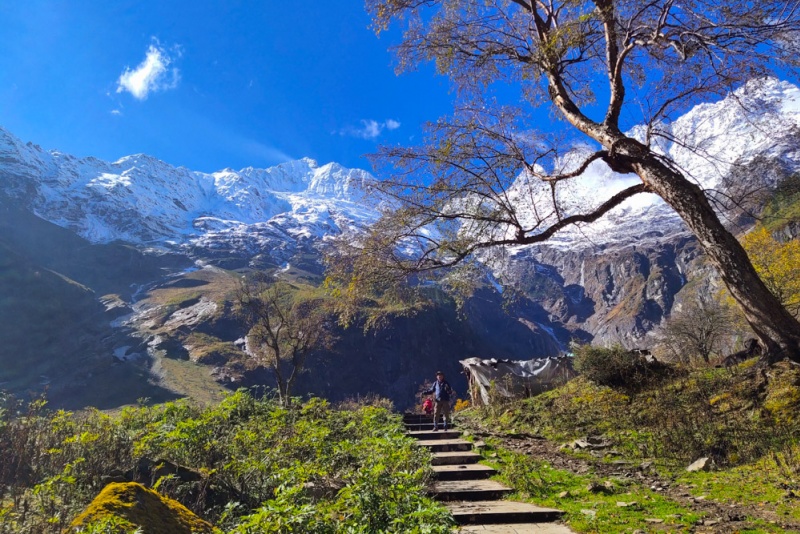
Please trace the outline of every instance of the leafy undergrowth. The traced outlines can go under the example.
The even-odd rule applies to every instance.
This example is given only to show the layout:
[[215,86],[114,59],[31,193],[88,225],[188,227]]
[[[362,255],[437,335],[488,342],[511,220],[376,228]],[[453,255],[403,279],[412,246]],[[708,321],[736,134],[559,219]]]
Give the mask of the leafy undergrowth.
[[[499,462],[502,480],[536,503],[566,510],[568,524],[579,532],[688,531],[701,517],[710,520],[729,509],[751,529],[741,532],[783,532],[779,524],[797,525],[800,518],[800,421],[800,368],[784,361],[764,369],[753,360],[732,369],[696,369],[678,373],[643,386],[632,388],[599,386],[582,376],[536,397],[466,411],[460,415],[465,425],[481,430],[501,429],[496,436],[510,435],[502,445],[510,447],[526,435],[547,438],[551,455],[532,456],[498,448],[492,461]],[[609,447],[559,450],[559,445],[586,436],[601,436]],[[701,457],[710,457],[712,468],[707,472],[686,472],[687,465]],[[653,479],[667,481],[667,491],[655,492],[650,490]],[[638,466],[646,461],[656,470],[643,477]],[[558,470],[551,467],[557,455]],[[626,507],[616,503],[637,503]],[[616,471],[628,476],[613,476]]]
[[[242,389],[214,406],[200,407],[181,401],[149,407],[130,407],[113,416],[96,411],[78,413],[48,411],[42,401],[25,407],[8,399],[0,406],[0,533],[24,532],[61,533],[110,480],[105,475],[134,479],[156,489],[160,494],[178,501],[201,518],[230,534],[293,532],[331,533],[336,532],[369,533],[390,532],[435,533],[450,532],[452,518],[442,506],[426,497],[423,488],[430,475],[429,456],[404,435],[399,418],[384,407],[363,405],[354,410],[334,409],[325,401],[315,398],[286,410],[270,399],[257,399]],[[104,519],[105,524],[88,528],[88,532],[131,532],[124,521]]]

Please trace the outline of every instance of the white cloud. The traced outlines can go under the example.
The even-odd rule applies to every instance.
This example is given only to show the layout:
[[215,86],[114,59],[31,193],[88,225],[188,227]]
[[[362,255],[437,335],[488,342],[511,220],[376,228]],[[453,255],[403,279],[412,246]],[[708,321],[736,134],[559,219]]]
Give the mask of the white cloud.
[[139,100],[145,100],[150,92],[162,91],[176,88],[180,80],[179,69],[170,67],[176,57],[180,57],[180,49],[174,46],[171,52],[155,41],[147,50],[145,59],[134,70],[127,67],[118,79],[117,94],[126,91]]
[[381,122],[371,119],[363,119],[360,121],[361,127],[350,126],[346,127],[339,131],[339,135],[344,135],[362,138],[362,139],[373,140],[380,136],[384,130],[394,130],[400,127],[401,123],[397,120],[391,119]]
[[118,116],[122,115],[122,112],[118,109],[114,109],[110,111],[110,113],[111,115]]

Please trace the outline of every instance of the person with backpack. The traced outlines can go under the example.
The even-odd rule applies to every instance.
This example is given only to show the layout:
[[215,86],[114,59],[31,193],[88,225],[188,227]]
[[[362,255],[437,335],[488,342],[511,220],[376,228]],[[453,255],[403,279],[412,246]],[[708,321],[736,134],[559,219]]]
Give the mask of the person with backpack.
[[433,427],[433,431],[437,431],[439,415],[442,415],[443,426],[443,430],[447,430],[447,418],[450,413],[450,399],[454,396],[453,389],[445,379],[443,371],[436,371],[436,379],[431,387],[424,394],[434,394]]

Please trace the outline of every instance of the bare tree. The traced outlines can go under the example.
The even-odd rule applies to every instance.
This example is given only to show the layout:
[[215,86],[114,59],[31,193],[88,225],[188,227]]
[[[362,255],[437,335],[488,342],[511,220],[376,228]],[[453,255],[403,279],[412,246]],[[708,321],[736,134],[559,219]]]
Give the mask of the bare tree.
[[665,322],[661,331],[663,342],[672,354],[680,361],[687,362],[693,357],[699,356],[707,365],[710,361],[711,353],[722,354],[724,339],[735,333],[735,318],[732,310],[717,300],[706,300],[699,298],[687,299],[679,311],[674,311]]
[[[375,163],[389,166],[393,177],[374,186],[393,201],[382,218],[358,243],[348,237],[331,261],[333,277],[340,279],[345,292],[359,297],[369,288],[390,285],[405,277],[465,265],[487,248],[541,243],[567,227],[594,222],[636,194],[655,193],[674,209],[693,232],[771,357],[787,356],[800,362],[800,325],[764,286],[737,239],[722,225],[707,192],[662,149],[668,143],[703,156],[703,146],[688,138],[679,138],[669,123],[696,104],[723,96],[746,85],[751,89],[777,68],[791,69],[797,66],[800,31],[800,3],[795,0],[682,0],[366,0],[378,33],[397,21],[406,30],[396,50],[399,72],[430,60],[454,85],[455,113],[429,126],[425,143],[415,147],[383,147]],[[589,166],[601,161],[615,172],[636,177],[639,181],[609,196],[575,202],[569,193]],[[531,112],[539,106],[549,106],[556,120],[542,129]],[[624,133],[624,116],[640,124],[633,134]],[[597,99],[608,98],[603,111],[597,113]],[[507,98],[509,89],[516,89],[519,97]],[[563,149],[583,145],[585,150]]]
[[237,295],[237,304],[248,328],[247,341],[248,352],[262,365],[273,372],[277,383],[280,403],[286,407],[290,404],[292,391],[298,375],[305,371],[307,357],[312,351],[330,348],[334,340],[331,321],[321,299],[298,301],[296,289],[286,282],[269,280],[264,274],[244,279],[240,285]]

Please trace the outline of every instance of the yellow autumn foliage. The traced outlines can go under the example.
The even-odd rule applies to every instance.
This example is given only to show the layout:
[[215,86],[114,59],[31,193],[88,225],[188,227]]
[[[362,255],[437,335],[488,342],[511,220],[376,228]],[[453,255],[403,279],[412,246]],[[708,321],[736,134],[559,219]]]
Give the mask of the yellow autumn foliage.
[[792,240],[782,243],[776,241],[765,227],[760,227],[745,236],[742,243],[759,275],[769,289],[791,313],[796,316],[800,315],[800,240]]

